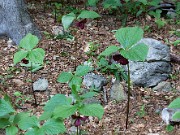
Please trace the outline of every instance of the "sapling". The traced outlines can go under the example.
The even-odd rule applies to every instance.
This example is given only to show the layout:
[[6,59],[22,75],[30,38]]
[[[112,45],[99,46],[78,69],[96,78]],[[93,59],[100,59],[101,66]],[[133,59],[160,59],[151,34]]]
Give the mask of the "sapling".
[[143,37],[143,31],[141,28],[137,27],[124,27],[126,28],[121,28],[116,31],[115,36],[118,41],[121,45],[121,47],[115,46],[114,45],[110,46],[103,51],[100,55],[101,56],[109,56],[113,54],[119,52],[119,54],[116,54],[112,56],[113,60],[122,65],[127,65],[127,69],[128,77],[127,81],[128,85],[128,95],[127,110],[126,127],[127,129],[129,113],[130,94],[130,84],[131,86],[130,79],[130,68],[129,61],[145,61],[146,58],[148,53],[148,46],[142,43],[139,43],[139,42]]
[[[23,66],[30,67],[31,73],[31,79],[32,81],[32,76],[33,66],[35,69],[33,70],[36,70],[40,68],[43,63],[43,62],[45,55],[45,51],[41,48],[35,48],[37,45],[39,41],[38,37],[33,35],[29,33],[20,41],[19,47],[18,45],[19,51],[14,54],[14,58],[13,59],[14,65],[15,65],[20,62],[22,63],[21,65]],[[35,105],[37,105],[36,97],[34,92],[32,88],[32,90],[35,102]]]

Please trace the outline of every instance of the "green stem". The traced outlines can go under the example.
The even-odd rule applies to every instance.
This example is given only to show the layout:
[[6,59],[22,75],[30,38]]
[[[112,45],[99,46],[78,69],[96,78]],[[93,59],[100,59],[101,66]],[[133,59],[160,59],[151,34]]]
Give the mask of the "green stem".
[[77,135],[79,135],[79,126],[77,126]]
[[129,64],[127,65],[128,67],[128,99],[127,106],[127,110],[126,115],[127,113],[126,118],[126,130],[128,125],[129,109],[130,97],[130,73]]
[[35,102],[35,107],[37,104],[37,102],[35,93],[33,89],[33,83],[32,78],[33,80],[32,71],[32,61],[31,63],[31,72],[30,70],[31,76],[31,88]]

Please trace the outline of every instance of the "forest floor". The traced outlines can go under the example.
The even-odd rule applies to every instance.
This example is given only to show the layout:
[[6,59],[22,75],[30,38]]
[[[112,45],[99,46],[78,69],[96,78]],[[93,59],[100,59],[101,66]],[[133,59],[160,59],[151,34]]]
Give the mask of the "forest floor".
[[[103,135],[120,135],[124,134],[129,135],[180,135],[180,128],[177,124],[172,132],[166,132],[166,125],[162,121],[160,112],[163,108],[167,107],[170,102],[177,97],[180,96],[180,65],[176,63],[172,63],[173,70],[171,76],[167,81],[172,82],[173,90],[169,92],[158,91],[154,91],[150,88],[132,87],[132,94],[130,104],[130,112],[128,129],[125,129],[126,111],[126,107],[127,101],[118,102],[112,101],[109,98],[107,105],[102,101],[105,111],[102,120],[94,118],[80,128],[85,129],[88,133],[86,134]],[[118,45],[118,43],[113,34],[112,30],[118,30],[121,26],[121,20],[117,19],[117,15],[103,15],[99,20],[88,20],[84,29],[78,29],[73,26],[77,31],[74,32],[74,35],[78,41],[68,41],[65,39],[59,39],[47,38],[46,35],[42,34],[42,38],[39,44],[39,47],[43,48],[46,52],[44,68],[34,73],[33,74],[33,82],[40,78],[45,78],[48,80],[49,84],[50,95],[54,95],[58,93],[69,94],[70,90],[66,84],[57,83],[57,76],[63,71],[73,71],[78,65],[82,64],[90,58],[87,55],[84,51],[89,41],[90,42],[94,42],[100,45],[96,51],[96,55],[91,57],[94,62],[96,61],[98,54],[104,50],[108,46],[113,44]],[[26,111],[30,110],[34,114],[38,116],[42,113],[42,105],[37,107],[33,107],[33,95],[29,92],[32,85],[31,82],[30,72],[26,73],[22,67],[18,66],[13,67],[13,55],[18,50],[16,46],[9,48],[7,46],[8,38],[0,39],[0,75],[3,76],[3,81],[0,85],[1,90],[11,96],[13,102],[16,103],[16,98],[13,93],[19,90],[23,95],[24,99],[31,98],[24,103],[19,103],[23,106],[17,111]],[[180,48],[173,46],[172,42],[179,38],[168,31],[178,30],[177,24],[169,23],[159,30],[154,22],[154,18],[148,17],[146,15],[138,18],[130,17],[127,23],[127,26],[134,26],[138,25],[143,28],[146,26],[150,26],[149,31],[145,31],[144,37],[153,38],[158,40],[168,45],[171,49],[171,53],[180,56]],[[45,31],[51,33],[53,26],[57,26],[61,23],[55,23],[54,18],[50,9],[43,11],[43,4],[33,1],[30,2],[35,4],[35,8],[31,7],[29,10],[30,14],[43,34]],[[39,104],[44,104],[48,99],[46,93],[36,93]],[[141,117],[137,115],[143,105],[145,105],[144,116]],[[66,124],[68,130],[71,126],[71,122]],[[109,93],[110,88],[110,84],[106,86]],[[90,23],[92,25],[86,25]],[[169,43],[166,43],[168,39]],[[0,92],[0,98],[2,96]]]

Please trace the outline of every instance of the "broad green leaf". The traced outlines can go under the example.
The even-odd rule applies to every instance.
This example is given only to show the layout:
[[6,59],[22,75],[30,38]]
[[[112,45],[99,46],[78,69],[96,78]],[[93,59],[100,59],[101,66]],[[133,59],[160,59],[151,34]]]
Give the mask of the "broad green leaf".
[[10,125],[10,123],[8,119],[6,118],[0,118],[0,129],[3,128],[4,128]]
[[91,69],[92,68],[86,65],[80,65],[76,68],[75,75],[79,76],[83,76],[87,74]]
[[6,130],[6,135],[16,135],[18,132],[18,128],[14,126],[9,126],[11,127],[7,127]]
[[19,48],[20,47],[21,47],[29,51],[30,50],[31,50],[38,44],[39,40],[37,36],[33,35],[30,33],[28,33],[20,42]]
[[94,11],[83,10],[79,15],[77,18],[78,19],[82,18],[83,19],[87,18],[88,19],[93,19],[101,17],[99,14]]
[[72,22],[73,22],[76,17],[74,13],[70,13],[66,15],[63,15],[62,18],[62,24],[65,30],[67,30],[70,26]]
[[19,50],[21,51],[16,52],[14,55],[13,61],[14,65],[21,61],[23,58],[27,58],[26,57],[28,53],[28,52],[24,50]]
[[29,52],[28,57],[28,58],[31,62],[36,63],[43,64],[43,62],[45,55],[45,51],[41,48],[35,48],[37,49],[33,49],[33,50]]
[[73,76],[73,77],[69,83],[70,88],[72,88],[73,84],[74,85],[76,86],[76,90],[79,91],[82,83],[82,78],[77,76]]
[[119,6],[120,7],[122,5],[120,1],[118,0],[106,0],[103,2],[103,6],[105,9],[110,8],[117,8]]
[[147,5],[147,0],[137,0],[140,2],[144,4],[145,5]]
[[0,117],[6,115],[10,113],[15,112],[15,111],[9,103],[3,99],[0,99]]
[[124,49],[129,49],[131,47],[143,38],[143,30],[141,28],[137,27],[126,27],[124,28],[118,29],[115,34],[115,36],[118,41],[122,45]]
[[88,0],[87,3],[88,6],[96,7],[96,5],[99,0]]
[[180,111],[176,112],[175,112],[172,117],[173,120],[180,120]]
[[59,106],[55,108],[53,115],[54,115],[54,118],[64,118],[62,119],[67,118],[75,113],[77,109],[77,106],[67,105],[59,105]]
[[50,120],[46,121],[42,127],[42,128],[46,134],[51,135],[57,134],[61,134],[65,132],[66,130],[65,126],[64,125],[63,121],[52,119],[48,119]]
[[45,110],[43,111],[49,112],[53,112],[56,107],[60,105],[69,105],[72,103],[70,102],[69,102],[66,96],[62,94],[57,94],[54,96],[48,101],[43,109]]
[[51,117],[53,113],[51,112],[43,112],[39,119],[40,120],[46,120],[50,118],[51,118]]
[[174,127],[171,125],[167,125],[166,127],[166,131],[170,132],[174,130]]
[[41,128],[30,128],[30,130],[29,128],[25,134],[26,135],[45,135],[45,133],[43,129]]
[[88,92],[82,95],[81,96],[81,97],[86,99],[87,98],[91,98],[97,94],[97,92]]
[[59,74],[57,81],[61,83],[66,83],[70,81],[72,79],[73,75],[72,73],[68,72],[61,72],[61,74]]
[[146,59],[148,52],[148,46],[142,43],[140,44],[138,44],[132,47],[128,50],[122,50],[120,51],[121,55],[130,60],[135,61],[144,61]]
[[99,104],[87,104],[83,106],[79,109],[79,113],[85,116],[94,116],[99,118],[100,119],[101,119],[104,113],[104,108]]
[[29,117],[26,117],[20,120],[18,124],[19,128],[23,130],[27,130],[28,128],[37,127],[39,126],[39,121],[38,123],[37,117],[33,116]]
[[177,109],[180,108],[180,97],[177,98],[170,103],[168,107],[169,108]]
[[17,113],[15,116],[14,120],[14,124],[18,124],[20,120],[24,119],[30,116],[30,114],[26,112],[19,112],[21,113]]
[[113,53],[117,52],[117,51],[121,48],[113,45],[112,46],[108,46],[102,53],[99,54],[102,56],[108,56],[112,54]]

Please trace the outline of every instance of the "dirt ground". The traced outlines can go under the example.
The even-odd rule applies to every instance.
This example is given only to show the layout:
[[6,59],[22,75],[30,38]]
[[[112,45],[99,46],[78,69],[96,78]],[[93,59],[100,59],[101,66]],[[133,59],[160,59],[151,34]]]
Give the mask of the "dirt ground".
[[[160,114],[162,109],[168,106],[171,101],[180,95],[180,65],[176,63],[172,63],[173,71],[171,76],[167,81],[171,82],[173,89],[171,92],[160,92],[154,91],[150,88],[132,87],[132,94],[130,104],[130,112],[128,130],[125,129],[126,111],[126,101],[120,102],[110,101],[109,97],[108,103],[105,105],[102,98],[102,105],[104,106],[105,112],[102,120],[98,121],[96,118],[90,119],[88,123],[84,124],[81,128],[87,130],[89,135],[93,134],[98,135],[149,135],[180,135],[180,129],[179,125],[175,125],[175,129],[171,132],[167,132],[165,129],[165,123],[163,123]],[[66,84],[61,84],[57,82],[58,75],[63,71],[73,71],[77,65],[78,65],[89,59],[84,50],[88,42],[94,41],[100,45],[96,52],[98,54],[104,50],[109,45],[113,44],[118,45],[118,43],[113,35],[111,31],[121,28],[121,20],[114,15],[110,15],[104,14],[99,20],[88,20],[84,29],[73,28],[77,30],[73,33],[77,41],[68,41],[64,39],[49,39],[43,34],[39,46],[46,51],[45,62],[44,68],[33,74],[33,82],[42,77],[48,79],[50,94],[54,95],[58,93],[69,94],[70,90]],[[12,94],[17,91],[22,92],[25,97],[30,97],[30,100],[24,103],[22,108],[16,110],[21,111],[25,111],[30,110],[38,116],[42,113],[42,105],[35,108],[32,104],[34,101],[31,93],[30,92],[31,85],[29,72],[26,73],[24,69],[19,66],[13,67],[13,56],[17,49],[16,45],[8,49],[7,43],[8,39],[6,38],[0,38],[0,73],[3,77],[3,83],[0,83],[1,90],[11,96],[13,103],[17,98]],[[143,28],[145,26],[150,26],[151,32],[145,31],[144,37],[154,38],[168,45],[171,49],[171,53],[179,57],[180,55],[180,47],[174,47],[171,43],[177,39],[178,37],[168,32],[179,28],[177,25],[168,23],[166,26],[161,29],[157,29],[154,19],[146,16],[142,16],[138,18],[130,17],[127,26],[134,26],[138,24]],[[60,23],[55,23],[52,13],[52,9],[48,9],[44,11],[42,3],[31,1],[30,4],[34,3],[34,6],[29,9],[30,14],[38,26],[42,33],[46,31],[47,32],[52,33],[52,27],[60,25]],[[48,99],[46,93],[36,93],[39,104],[44,104]],[[145,105],[145,115],[140,118],[137,114],[142,106]],[[71,127],[71,122],[66,122],[67,130]],[[107,93],[110,89],[110,83],[107,86]],[[97,60],[97,56],[92,57],[93,61]],[[166,43],[168,39],[169,43]],[[2,96],[0,92],[0,97]],[[103,74],[107,76],[109,75]]]

